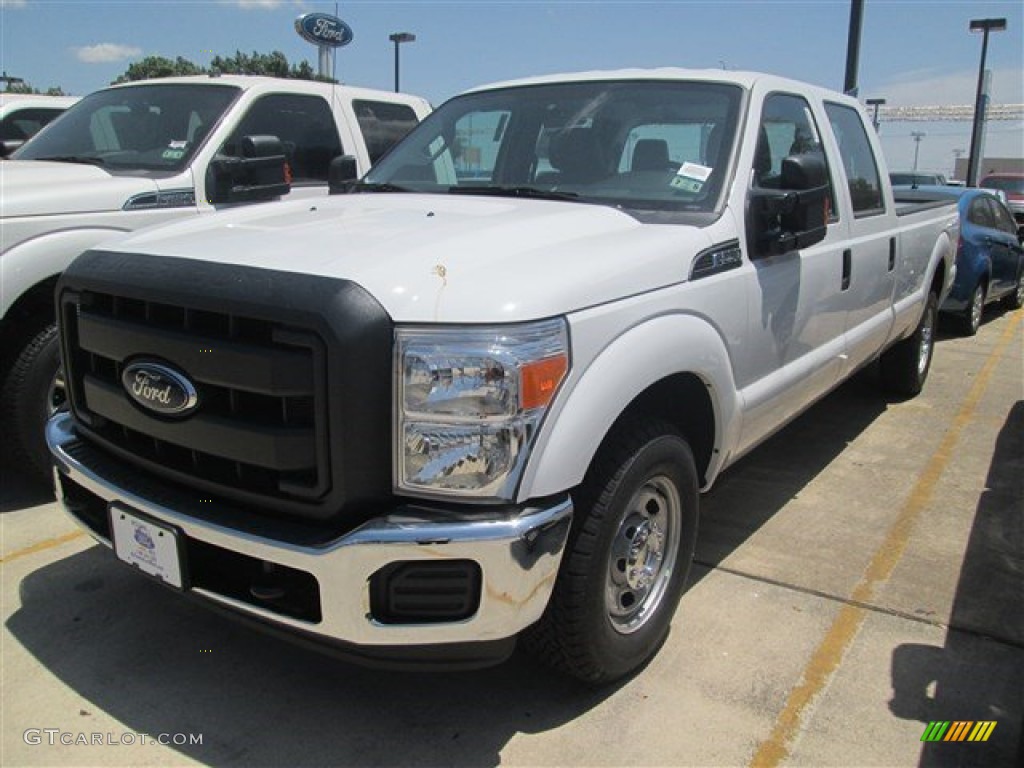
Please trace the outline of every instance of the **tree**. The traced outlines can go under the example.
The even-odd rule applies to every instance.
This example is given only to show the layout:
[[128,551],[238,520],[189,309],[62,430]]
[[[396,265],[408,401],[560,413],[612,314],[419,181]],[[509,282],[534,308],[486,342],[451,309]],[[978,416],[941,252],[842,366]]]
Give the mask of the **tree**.
[[112,83],[115,84],[146,79],[205,74],[206,69],[180,56],[173,60],[160,56],[148,56],[141,60],[130,64],[127,70]]
[[205,74],[216,72],[224,74],[258,75],[282,78],[335,81],[329,78],[322,78],[316,75],[311,65],[305,60],[290,66],[285,55],[279,51],[263,54],[254,51],[250,55],[237,50],[233,56],[214,56],[208,68],[196,64],[180,56],[173,60],[159,56],[149,56],[130,65],[125,73],[113,82],[120,83],[137,80],[177,76]]
[[[36,88],[25,82],[8,83],[7,93],[22,94],[40,94],[44,92]],[[63,96],[70,95],[63,91],[61,87],[52,86],[46,90],[44,95],[55,96]]]

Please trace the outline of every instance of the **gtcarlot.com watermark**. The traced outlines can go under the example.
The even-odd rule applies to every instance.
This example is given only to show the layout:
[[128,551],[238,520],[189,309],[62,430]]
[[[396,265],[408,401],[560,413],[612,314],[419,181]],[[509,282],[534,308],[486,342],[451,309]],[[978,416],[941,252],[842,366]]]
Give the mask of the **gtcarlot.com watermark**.
[[162,733],[154,735],[128,731],[119,733],[109,732],[72,732],[54,728],[31,728],[23,731],[23,740],[27,745],[68,746],[130,746],[139,745],[190,746],[203,745],[203,734],[183,733]]

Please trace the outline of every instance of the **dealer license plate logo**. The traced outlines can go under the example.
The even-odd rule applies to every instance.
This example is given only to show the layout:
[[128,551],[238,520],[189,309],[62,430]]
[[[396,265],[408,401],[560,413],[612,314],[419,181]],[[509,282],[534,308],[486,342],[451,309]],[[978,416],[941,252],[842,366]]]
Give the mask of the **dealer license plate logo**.
[[111,508],[112,535],[116,554],[123,561],[138,568],[144,572],[178,588],[183,587],[177,537],[173,530],[137,516],[122,508],[116,506]]

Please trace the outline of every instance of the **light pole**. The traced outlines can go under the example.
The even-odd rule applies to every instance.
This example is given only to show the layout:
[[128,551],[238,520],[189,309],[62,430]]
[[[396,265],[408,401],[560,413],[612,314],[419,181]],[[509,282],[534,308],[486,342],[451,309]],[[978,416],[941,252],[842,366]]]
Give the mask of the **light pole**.
[[879,127],[879,107],[886,104],[886,99],[882,98],[870,98],[865,100],[867,105],[873,107],[873,125],[877,133]]
[[414,42],[416,39],[416,35],[408,32],[401,32],[389,35],[389,39],[394,43],[394,89],[397,93],[400,89],[400,67],[399,50],[400,44]]
[[912,132],[911,135],[914,139],[915,143],[915,151],[913,168],[913,172],[916,173],[918,166],[919,149],[921,141],[926,135],[924,132]]
[[985,100],[984,89],[984,78],[989,32],[994,31],[1002,31],[1006,29],[1006,18],[990,18],[988,19],[974,19],[969,22],[969,30],[973,32],[981,31],[983,35],[983,43],[982,47],[977,88],[966,183],[968,187],[976,186],[977,182],[978,170],[981,164],[981,142],[984,125]]

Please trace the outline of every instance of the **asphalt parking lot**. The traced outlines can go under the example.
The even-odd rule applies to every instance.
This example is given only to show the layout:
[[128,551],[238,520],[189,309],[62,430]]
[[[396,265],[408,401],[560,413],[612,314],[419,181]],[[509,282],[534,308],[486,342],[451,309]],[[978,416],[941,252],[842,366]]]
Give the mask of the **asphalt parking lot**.
[[[550,673],[518,654],[502,667],[466,674],[413,674],[364,670],[246,629],[130,572],[65,518],[51,500],[21,483],[16,468],[5,466],[0,501],[2,597],[2,765],[347,765],[422,766],[943,765],[1016,766],[1024,761],[1024,312],[990,314],[976,339],[941,334],[930,378],[921,397],[901,403],[881,399],[871,369],[845,385],[725,474],[704,501],[696,567],[665,647],[645,671],[616,687],[589,691]],[[987,742],[921,741],[931,721],[995,722]]]

